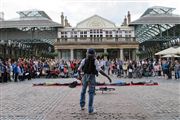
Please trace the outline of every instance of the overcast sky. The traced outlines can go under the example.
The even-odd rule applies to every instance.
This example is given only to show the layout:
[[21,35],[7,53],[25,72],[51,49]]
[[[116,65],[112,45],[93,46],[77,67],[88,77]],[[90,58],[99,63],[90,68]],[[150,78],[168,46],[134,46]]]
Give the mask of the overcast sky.
[[60,23],[60,18],[61,12],[64,12],[64,15],[67,16],[69,22],[72,26],[76,26],[76,24],[89,17],[90,17],[95,14],[99,15],[113,22],[117,25],[121,24],[123,20],[125,15],[127,15],[127,11],[130,11],[132,17],[132,21],[138,19],[143,13],[147,8],[154,6],[159,6],[172,7],[177,9],[172,13],[180,15],[180,0],[0,0],[0,12],[4,12],[5,16],[5,20],[19,17],[16,11],[21,11],[33,9],[43,10],[44,11],[51,17],[53,21]]

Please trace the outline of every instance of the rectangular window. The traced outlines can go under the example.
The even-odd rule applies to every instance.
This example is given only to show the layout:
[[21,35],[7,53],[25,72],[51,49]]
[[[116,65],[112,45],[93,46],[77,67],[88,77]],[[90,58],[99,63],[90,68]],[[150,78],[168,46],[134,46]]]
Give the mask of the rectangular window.
[[96,30],[93,30],[93,33],[96,33]]

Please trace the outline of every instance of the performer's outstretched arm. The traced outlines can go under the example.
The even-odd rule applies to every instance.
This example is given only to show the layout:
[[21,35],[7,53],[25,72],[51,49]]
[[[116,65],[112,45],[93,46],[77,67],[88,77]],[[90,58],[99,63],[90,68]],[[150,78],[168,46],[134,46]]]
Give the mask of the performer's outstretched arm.
[[99,71],[103,76],[107,77],[110,83],[112,82],[111,78],[102,70],[99,70]]

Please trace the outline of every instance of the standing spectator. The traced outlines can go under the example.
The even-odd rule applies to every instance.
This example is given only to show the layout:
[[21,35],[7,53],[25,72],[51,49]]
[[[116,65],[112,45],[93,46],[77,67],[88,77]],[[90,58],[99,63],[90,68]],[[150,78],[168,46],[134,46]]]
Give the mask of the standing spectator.
[[169,65],[167,61],[168,60],[163,60],[162,63],[162,68],[163,74],[166,80],[167,78],[168,80],[169,69]]
[[154,66],[154,76],[161,76],[161,68],[158,62],[156,62]]
[[127,69],[128,65],[126,61],[125,60],[122,67],[123,67],[124,78],[128,77],[127,76]]
[[117,77],[121,77],[121,75],[123,72],[122,61],[118,61],[117,68],[118,72]]
[[1,82],[5,82],[6,78],[6,67],[4,62],[2,60],[1,65]]
[[132,78],[133,67],[132,62],[130,62],[127,68],[128,70],[128,77],[131,78]]
[[11,66],[8,62],[7,60],[6,62],[6,72],[7,76],[6,74],[7,78],[7,81],[11,81],[10,75],[11,71],[10,65]]
[[18,76],[19,80],[19,81],[23,81],[24,79],[24,69],[21,63],[20,65],[19,63],[18,68],[19,78]]
[[175,64],[174,68],[175,74],[175,79],[180,79],[180,64],[178,60],[175,60]]
[[3,68],[3,65],[1,59],[0,60],[0,83],[3,82],[2,78],[2,74],[3,70],[2,72]]
[[111,62],[112,61],[108,60],[106,62],[106,67],[108,75],[110,75],[110,68]]
[[14,81],[17,82],[18,74],[18,66],[16,62],[15,61],[13,70],[14,74]]

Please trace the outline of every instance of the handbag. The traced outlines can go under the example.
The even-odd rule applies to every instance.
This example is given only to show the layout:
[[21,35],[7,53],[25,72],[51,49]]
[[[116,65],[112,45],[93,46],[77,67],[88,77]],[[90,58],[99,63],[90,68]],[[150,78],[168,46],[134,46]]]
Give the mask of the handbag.
[[132,72],[132,69],[127,70],[130,72]]

